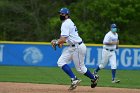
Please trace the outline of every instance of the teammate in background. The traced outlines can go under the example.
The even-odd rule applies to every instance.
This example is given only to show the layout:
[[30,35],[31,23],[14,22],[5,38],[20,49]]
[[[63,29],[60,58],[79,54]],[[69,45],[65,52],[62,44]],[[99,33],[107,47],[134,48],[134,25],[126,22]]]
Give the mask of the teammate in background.
[[117,33],[116,34],[117,28],[116,24],[111,24],[110,30],[105,36],[103,41],[103,45],[102,56],[101,62],[98,66],[94,71],[94,74],[97,74],[98,71],[102,69],[107,65],[108,61],[110,62],[112,73],[112,83],[119,83],[120,81],[121,80],[117,80],[115,79],[116,75],[117,64],[116,60],[116,56],[115,52],[118,47],[119,42],[118,38],[118,34]]
[[61,33],[60,37],[57,41],[53,41],[52,39],[51,44],[54,45],[59,45],[63,46],[61,45],[66,42],[68,45],[68,46],[63,52],[58,60],[57,65],[58,63],[58,65],[71,79],[71,87],[70,85],[69,90],[72,90],[76,88],[77,86],[81,81],[82,80],[78,79],[72,71],[70,67],[68,65],[69,62],[72,61],[73,61],[76,69],[79,73],[83,74],[89,78],[91,79],[91,88],[92,88],[96,87],[99,76],[97,75],[93,75],[86,67],[84,63],[84,61],[86,53],[86,47],[84,43],[78,34],[78,31],[75,25],[71,19],[70,20],[70,16],[69,13],[70,15],[69,9],[65,8],[61,8],[59,12],[60,18],[60,19],[62,22],[61,29]]

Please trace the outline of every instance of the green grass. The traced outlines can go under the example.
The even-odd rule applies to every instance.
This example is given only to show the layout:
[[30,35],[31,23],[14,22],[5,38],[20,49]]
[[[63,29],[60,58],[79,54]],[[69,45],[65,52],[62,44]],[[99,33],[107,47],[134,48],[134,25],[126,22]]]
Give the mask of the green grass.
[[[0,66],[0,82],[28,82],[33,83],[56,84],[70,84],[70,79],[60,68],[56,67],[57,68],[43,67],[32,67],[14,66]],[[118,84],[112,84],[111,81],[111,71],[109,70],[101,70],[99,73],[100,77],[99,81],[98,86],[103,87],[111,87],[128,88],[139,88],[140,90],[140,70],[117,70],[117,78],[121,80],[122,81]],[[90,79],[83,75],[78,73],[75,69],[72,69],[77,76],[78,78],[82,79],[82,81],[80,85],[86,86],[90,86]],[[92,71],[93,71],[93,69],[89,69]]]

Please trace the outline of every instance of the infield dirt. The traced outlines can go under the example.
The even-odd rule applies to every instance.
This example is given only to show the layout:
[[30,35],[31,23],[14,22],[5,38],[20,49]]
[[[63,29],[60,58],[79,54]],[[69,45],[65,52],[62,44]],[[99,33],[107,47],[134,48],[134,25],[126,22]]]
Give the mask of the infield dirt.
[[45,84],[41,84],[25,83],[20,83],[4,82],[0,82],[0,93],[140,93],[140,89],[132,89],[122,88],[118,88],[102,87],[90,88],[90,86],[78,86],[75,90],[71,91],[68,90],[69,86],[67,85],[59,85]]

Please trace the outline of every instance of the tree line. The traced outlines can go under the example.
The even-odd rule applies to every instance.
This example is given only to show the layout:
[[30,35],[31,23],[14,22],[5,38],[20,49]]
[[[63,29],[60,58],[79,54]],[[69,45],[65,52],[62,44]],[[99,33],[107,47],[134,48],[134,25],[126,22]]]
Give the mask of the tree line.
[[55,38],[59,38],[60,34],[60,30],[61,24],[59,17],[58,11],[63,7],[65,7],[69,8],[70,12],[70,17],[74,22],[78,28],[79,34],[83,39],[85,43],[94,43],[101,44],[103,40],[104,36],[110,29],[110,24],[115,23],[117,24],[118,28],[118,32],[119,36],[120,44],[135,44],[139,45],[140,44],[139,39],[140,41],[140,27],[139,29],[140,23],[140,0],[0,0],[0,40],[3,41],[30,41],[49,42],[53,39]]

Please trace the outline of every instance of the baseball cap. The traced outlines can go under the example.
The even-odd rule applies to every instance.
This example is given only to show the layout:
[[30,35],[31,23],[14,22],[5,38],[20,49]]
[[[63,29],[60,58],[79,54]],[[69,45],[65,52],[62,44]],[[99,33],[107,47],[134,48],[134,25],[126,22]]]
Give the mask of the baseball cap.
[[111,24],[111,28],[117,28],[116,24]]
[[70,12],[68,8],[61,8],[59,12],[60,13],[66,14],[70,14]]

